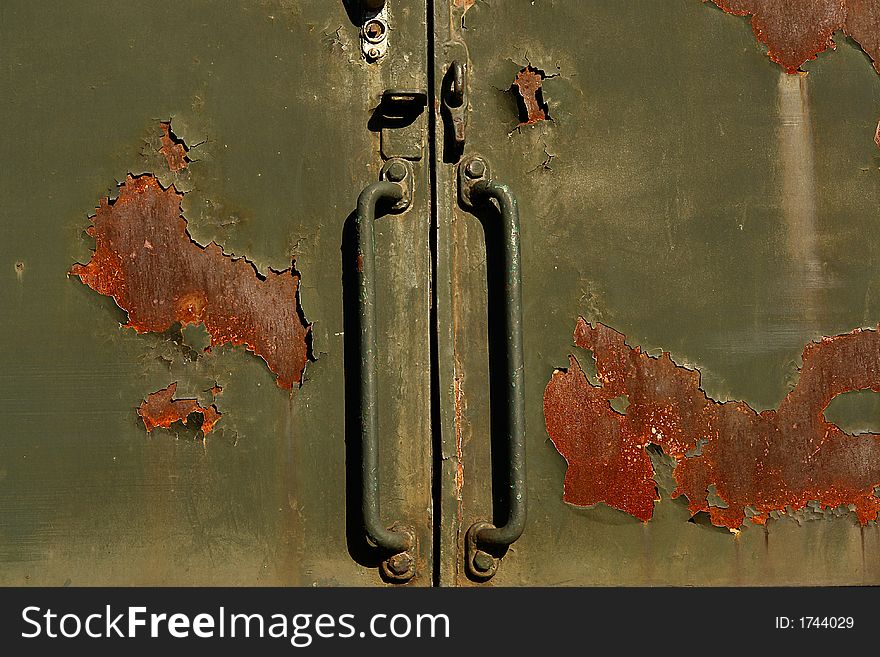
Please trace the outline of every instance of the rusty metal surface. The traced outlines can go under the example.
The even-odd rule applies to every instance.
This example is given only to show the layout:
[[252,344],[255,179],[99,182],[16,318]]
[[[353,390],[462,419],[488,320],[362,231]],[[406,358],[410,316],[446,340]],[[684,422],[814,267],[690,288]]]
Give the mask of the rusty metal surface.
[[464,14],[475,4],[476,0],[453,0],[453,5],[457,8],[461,9]]
[[518,98],[521,104],[521,121],[520,126],[532,125],[549,118],[545,104],[542,98],[542,86],[545,76],[543,72],[531,66],[527,66],[517,73],[513,83],[518,93]]
[[[814,500],[820,508],[851,507],[863,525],[877,518],[880,500],[873,492],[880,484],[880,436],[873,434],[849,435],[824,419],[823,411],[836,395],[857,390],[880,390],[880,334],[873,330],[859,330],[807,344],[797,384],[776,410],[755,411],[744,402],[717,402],[708,398],[700,387],[700,372],[676,365],[667,351],[655,358],[625,344],[625,336],[601,324],[592,326],[581,317],[574,332],[575,345],[594,353],[600,386],[591,385],[572,354],[568,371],[555,371],[544,393],[544,410],[549,437],[568,463],[564,500],[583,507],[603,502],[645,521],[650,520],[658,497],[648,445],[656,445],[676,461],[674,497],[687,496],[690,513],[708,512],[713,524],[737,531],[747,516],[755,524],[765,524],[771,512],[798,511]],[[611,402],[622,395],[630,402],[623,414],[613,409]],[[711,486],[720,500],[710,504]]]
[[[837,51],[808,64],[809,75],[791,75],[762,55],[749,22],[730,17],[711,4],[688,0],[581,3],[545,0],[538,3],[474,3],[461,30],[457,12],[438,15],[434,24],[451,30],[437,40],[461,38],[467,45],[471,77],[468,152],[484,155],[519,194],[522,223],[527,434],[530,522],[490,585],[764,585],[880,583],[880,523],[862,524],[847,508],[819,511],[815,505],[790,513],[770,512],[766,524],[741,523],[738,534],[713,524],[707,512],[694,515],[671,472],[678,463],[650,447],[657,492],[650,523],[600,503],[586,509],[562,500],[567,465],[546,431],[543,405],[546,383],[572,352],[588,376],[592,359],[570,341],[577,317],[615,329],[646,354],[671,353],[676,363],[700,371],[700,387],[713,400],[745,404],[757,414],[777,410],[796,384],[805,344],[880,324],[877,277],[880,248],[874,238],[880,195],[877,148],[873,141],[880,101],[880,77],[854,42],[839,37]],[[466,528],[501,497],[491,474],[497,466],[484,442],[491,429],[487,388],[485,253],[477,222],[440,199],[456,190],[438,166],[438,203],[448,260],[442,260],[452,291],[449,301],[438,295],[439,325],[452,327],[447,349],[457,357],[439,387],[450,395],[444,451],[448,518],[453,523],[460,494],[460,524]],[[549,73],[541,88],[552,119],[510,131],[521,120],[511,80],[527,66]],[[714,485],[704,496],[711,505],[725,504]],[[468,579],[458,570],[446,580],[468,586]],[[632,404],[615,398],[615,408],[632,414]],[[455,474],[459,463],[466,475],[459,491]]]
[[188,154],[188,150],[184,141],[175,135],[172,130],[170,121],[164,121],[159,123],[162,131],[161,140],[162,147],[158,151],[165,157],[169,170],[176,172],[186,168],[189,161]]
[[[0,2],[0,81],[0,113],[7,131],[0,145],[0,160],[13,163],[0,178],[4,237],[1,242],[0,387],[0,582],[4,585],[383,585],[382,578],[348,540],[346,462],[355,462],[346,433],[346,330],[341,242],[358,193],[380,170],[379,141],[367,124],[384,88],[426,87],[425,1],[414,0],[395,16],[394,55],[371,67],[360,56],[358,26],[350,21],[343,4],[280,0],[126,3],[97,0],[53,12],[26,0]],[[84,232],[99,198],[116,196],[129,174],[147,187],[128,208],[148,199],[169,222],[178,190],[192,248],[214,242],[224,250],[208,267],[246,257],[266,279],[296,263],[297,289],[311,327],[315,359],[291,390],[281,387],[262,359],[228,343],[204,353],[209,334],[198,324],[154,334],[120,328],[130,320],[112,297],[99,294],[68,274],[72,262],[88,263],[97,244]],[[428,175],[420,165],[413,210],[377,226],[377,253],[384,263],[377,282],[380,332],[389,347],[380,354],[383,510],[413,525],[421,543],[418,585],[431,582],[430,442],[410,438],[429,435],[430,288]],[[148,434],[135,410],[150,392],[163,390],[176,381],[175,397],[211,406],[210,387],[223,387],[215,403],[222,416],[206,440],[171,440]],[[173,172],[166,157],[159,120],[168,122],[169,138],[187,148],[187,166]],[[178,435],[193,435],[192,426],[169,428]],[[178,224],[169,225],[168,240],[179,238]]]
[[[167,429],[177,422],[187,425],[190,414],[199,414],[203,417],[199,428],[204,436],[208,435],[220,419],[222,414],[218,411],[215,405],[202,406],[197,399],[184,398],[180,399],[174,399],[178,384],[174,382],[164,389],[149,394],[137,409],[137,414],[142,418],[145,428],[148,433],[159,427]],[[216,386],[211,389],[212,396],[219,394],[220,388]]]
[[791,73],[797,71],[802,65],[830,47],[837,48],[832,36],[835,31],[841,31],[859,44],[872,60],[876,69],[880,73],[880,6],[873,0],[702,0],[713,3],[726,12],[741,16],[752,15],[752,27],[758,40],[768,47],[768,56]]
[[204,324],[210,336],[212,347],[225,344],[242,345],[265,361],[283,389],[299,383],[308,358],[308,342],[311,326],[304,320],[298,298],[299,276],[292,268],[278,272],[270,270],[265,277],[260,276],[252,263],[225,255],[221,247],[213,242],[204,247],[194,242],[188,233],[181,208],[182,196],[173,186],[164,190],[155,175],[143,175],[136,177],[128,176],[115,199],[103,198],[87,232],[96,240],[95,253],[86,265],[75,264],[69,272],[100,294],[111,296],[128,315],[127,326],[140,333],[167,331],[174,324]]
[[[791,74],[799,72],[804,64],[829,48],[837,49],[833,36],[836,31],[842,32],[860,46],[872,61],[876,70],[880,74],[880,5],[874,0],[801,0],[794,2],[787,0],[702,0],[712,2],[727,13],[742,16],[752,15],[751,24],[757,39],[768,47],[768,56]],[[877,140],[880,147],[880,124]]]

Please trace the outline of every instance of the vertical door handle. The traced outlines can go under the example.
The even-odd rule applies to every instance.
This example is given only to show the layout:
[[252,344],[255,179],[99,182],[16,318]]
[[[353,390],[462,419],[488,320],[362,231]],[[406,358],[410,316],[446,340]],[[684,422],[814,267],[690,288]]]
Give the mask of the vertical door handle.
[[381,565],[387,578],[398,581],[408,581],[415,573],[415,536],[413,530],[396,523],[389,527],[382,522],[380,511],[378,400],[377,379],[377,337],[374,226],[378,205],[385,202],[392,211],[404,211],[411,203],[412,167],[406,160],[394,158],[383,167],[380,181],[368,185],[358,197],[356,218],[357,234],[357,254],[358,304],[360,327],[359,346],[361,365],[360,402],[362,460],[362,512],[364,529],[368,537],[386,557]]
[[500,557],[506,549],[521,536],[525,526],[527,497],[526,483],[524,374],[522,326],[522,296],[519,224],[519,216],[516,199],[508,187],[491,179],[486,161],[478,157],[471,157],[459,166],[459,189],[462,204],[471,209],[495,201],[500,209],[504,279],[503,324],[504,322],[506,377],[506,406],[508,486],[508,516],[504,526],[497,526],[487,521],[475,522],[466,533],[466,567],[473,577],[484,580],[494,576]]

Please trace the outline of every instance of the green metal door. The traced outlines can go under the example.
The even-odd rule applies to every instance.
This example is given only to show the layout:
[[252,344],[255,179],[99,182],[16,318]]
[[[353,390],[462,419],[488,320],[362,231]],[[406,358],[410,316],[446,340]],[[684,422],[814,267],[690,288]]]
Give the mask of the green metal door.
[[[353,253],[356,202],[362,189],[377,180],[383,161],[373,115],[385,88],[424,89],[427,83],[426,3],[416,0],[391,8],[389,52],[374,63],[364,60],[359,34],[362,11],[339,2],[3,2],[0,12],[4,134],[2,141],[3,256],[0,417],[0,583],[7,585],[278,585],[382,585],[377,556],[366,542],[359,518],[357,384],[344,374],[357,358],[357,336],[345,332],[357,310]],[[410,209],[401,214],[380,213],[375,222],[380,437],[382,518],[412,527],[418,544],[416,585],[432,582],[429,177],[422,153],[409,153],[416,173]]]
[[0,583],[7,585],[618,585],[879,584],[880,388],[880,249],[873,237],[880,197],[880,77],[879,14],[865,3],[807,2],[772,12],[759,2],[484,0],[209,1],[149,4],[5,2],[1,8],[3,207],[0,426]]
[[[469,111],[463,161],[479,155],[519,201],[527,474],[522,491],[506,471],[508,442],[514,438],[504,425],[504,370],[494,366],[507,338],[493,298],[507,293],[487,262],[486,229],[502,220],[496,208],[467,209],[457,200],[456,159],[438,155],[438,312],[444,477],[439,580],[455,586],[474,583],[466,565],[468,532],[477,522],[506,523],[513,495],[528,495],[526,530],[506,552],[483,545],[483,568],[497,570],[490,585],[723,585],[874,584],[880,582],[880,533],[876,520],[880,479],[876,392],[880,389],[878,208],[880,204],[880,152],[874,138],[880,110],[880,77],[865,52],[879,60],[877,10],[851,3],[845,21],[821,2],[771,3],[642,0],[634,2],[435,2],[438,80],[454,58],[466,62]],[[823,48],[835,28],[837,45],[795,71],[809,55]]]

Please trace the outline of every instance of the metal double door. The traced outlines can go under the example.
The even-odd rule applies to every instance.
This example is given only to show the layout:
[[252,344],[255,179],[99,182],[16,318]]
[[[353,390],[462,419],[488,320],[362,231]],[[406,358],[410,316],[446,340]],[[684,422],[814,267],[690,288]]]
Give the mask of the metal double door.
[[855,584],[880,582],[875,501],[880,448],[872,433],[878,368],[878,248],[871,238],[880,198],[874,132],[880,81],[855,43],[843,42],[793,76],[765,57],[748,22],[698,0],[575,3],[438,0],[321,3],[270,1],[122,5],[99,2],[66,5],[53,13],[24,2],[3,5],[4,225],[2,440],[0,444],[0,571],[4,584],[545,585]]

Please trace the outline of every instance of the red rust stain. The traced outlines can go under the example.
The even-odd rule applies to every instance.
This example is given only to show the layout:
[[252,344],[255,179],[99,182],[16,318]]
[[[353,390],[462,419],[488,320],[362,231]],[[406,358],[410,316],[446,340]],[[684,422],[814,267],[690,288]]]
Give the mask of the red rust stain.
[[880,4],[873,0],[702,0],[712,2],[727,13],[741,16],[752,15],[752,27],[757,39],[768,47],[770,58],[791,73],[796,72],[805,62],[814,58],[829,47],[834,48],[833,33],[840,30],[855,40],[872,59],[876,70],[880,73]]
[[463,443],[463,423],[464,419],[463,408],[464,401],[463,396],[463,384],[461,376],[455,376],[454,381],[455,429],[457,466],[455,478],[455,482],[456,498],[459,504],[459,513],[461,510],[462,494],[464,486]]
[[69,273],[100,294],[113,297],[119,307],[128,313],[128,326],[139,333],[167,331],[176,321],[182,325],[203,323],[210,336],[212,346],[227,344],[242,345],[265,361],[282,388],[290,388],[301,380],[308,357],[308,339],[311,326],[302,319],[298,297],[299,276],[293,268],[260,276],[253,265],[243,258],[229,257],[213,241],[204,248],[191,240],[181,208],[182,195],[172,186],[165,190],[154,176],[146,174],[136,177],[128,176],[115,200],[102,199],[87,233],[96,239],[96,247],[89,264],[74,264]]
[[[625,336],[599,323],[594,328],[580,317],[574,334],[575,344],[594,353],[601,387],[592,386],[572,355],[568,371],[555,371],[544,393],[544,411],[548,435],[568,463],[563,500],[582,507],[602,502],[647,522],[652,517],[657,491],[647,445],[654,444],[676,460],[674,497],[686,495],[691,513],[709,512],[713,524],[735,530],[744,523],[746,506],[755,512],[750,521],[764,525],[771,511],[799,510],[815,499],[825,509],[851,504],[862,524],[877,519],[880,501],[873,491],[880,483],[880,435],[865,433],[852,437],[824,419],[824,410],[836,395],[855,390],[880,390],[880,332],[860,329],[806,345],[798,383],[776,409],[757,413],[742,401],[714,402],[700,388],[700,372],[675,365],[667,352],[657,359],[625,344]],[[624,394],[630,400],[625,416],[613,410],[609,401]],[[712,486],[728,508],[708,505],[708,487]]]
[[138,414],[142,419],[148,433],[157,427],[168,428],[175,422],[182,422],[185,426],[190,413],[200,413],[204,417],[201,429],[206,437],[221,418],[221,414],[213,404],[207,407],[202,407],[196,399],[173,399],[177,386],[176,382],[162,390],[149,394],[137,409]]
[[549,119],[547,108],[542,96],[542,84],[545,77],[543,72],[531,66],[527,66],[517,73],[513,85],[517,89],[522,113],[520,126],[531,125]]
[[163,133],[161,140],[162,146],[159,150],[164,156],[170,170],[175,172],[183,169],[187,167],[189,159],[187,154],[188,150],[184,142],[173,133],[170,122],[160,122]]
[[475,4],[476,0],[454,0],[454,6],[463,10],[462,14],[466,13],[471,7]]

